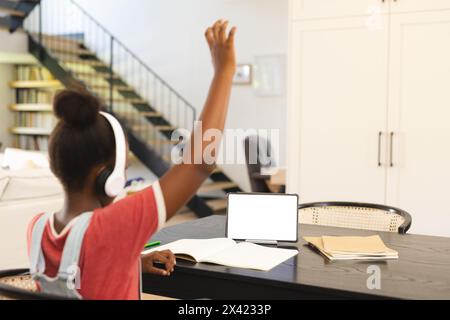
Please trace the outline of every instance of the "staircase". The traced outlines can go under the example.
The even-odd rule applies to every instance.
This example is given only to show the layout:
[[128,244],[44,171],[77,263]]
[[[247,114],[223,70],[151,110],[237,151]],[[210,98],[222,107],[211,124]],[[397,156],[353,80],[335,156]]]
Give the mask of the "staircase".
[[14,32],[21,27],[23,23],[25,18],[31,13],[37,4],[41,1],[37,0],[20,1],[16,0],[0,0],[0,27],[7,28],[10,32]]
[[[184,148],[171,140],[172,133],[179,128],[192,131],[196,117],[196,109],[174,89],[73,0],[13,1],[0,1],[0,7],[7,16],[3,18],[9,30],[14,31],[21,27],[28,34],[29,50],[64,86],[82,85],[104,102],[108,111],[115,115],[122,123],[127,132],[132,153],[157,176],[161,177],[171,166],[171,153],[174,148]],[[200,217],[209,216],[226,208],[225,193],[242,191],[222,170],[217,169],[195,197],[186,206]]]

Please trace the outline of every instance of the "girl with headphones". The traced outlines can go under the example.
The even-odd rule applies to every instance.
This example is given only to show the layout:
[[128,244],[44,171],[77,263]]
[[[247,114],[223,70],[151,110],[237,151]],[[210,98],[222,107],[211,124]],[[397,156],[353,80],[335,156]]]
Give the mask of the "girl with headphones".
[[[57,95],[54,102],[54,111],[59,121],[50,139],[49,154],[51,169],[64,186],[65,198],[63,209],[56,213],[39,214],[29,225],[28,242],[32,273],[41,291],[74,298],[93,299],[139,299],[139,269],[141,265],[141,252],[145,244],[157,230],[192,198],[215,168],[203,162],[199,164],[181,164],[172,168],[152,187],[118,202],[113,202],[125,186],[128,146],[124,132],[118,121],[111,115],[101,112],[101,105],[96,98],[87,93],[65,90]],[[212,129],[224,130],[233,78],[236,67],[234,44],[235,28],[228,32],[228,22],[220,20],[207,30],[205,35],[211,52],[215,73],[201,119],[202,132]],[[144,271],[169,276],[174,269],[175,259],[171,252],[157,252],[143,258],[142,265]],[[197,139],[192,139],[192,145],[184,151],[194,160],[194,150],[204,151],[213,142],[201,141],[199,146],[195,145]],[[166,266],[165,270],[153,268],[153,261],[163,262]]]

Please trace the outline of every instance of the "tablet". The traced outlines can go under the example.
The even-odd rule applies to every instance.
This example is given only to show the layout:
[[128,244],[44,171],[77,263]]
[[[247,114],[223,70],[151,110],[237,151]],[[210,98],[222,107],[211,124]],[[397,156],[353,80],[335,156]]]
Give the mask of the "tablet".
[[266,194],[230,193],[228,197],[227,220],[226,235],[229,239],[256,242],[298,242],[298,205],[299,199],[298,195],[276,194]]

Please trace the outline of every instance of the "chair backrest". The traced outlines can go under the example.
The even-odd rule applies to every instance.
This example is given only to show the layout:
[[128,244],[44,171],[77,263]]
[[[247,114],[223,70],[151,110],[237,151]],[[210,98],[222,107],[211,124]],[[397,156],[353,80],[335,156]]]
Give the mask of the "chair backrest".
[[299,222],[302,224],[309,224],[326,226],[347,228],[378,231],[393,232],[404,234],[409,230],[412,222],[412,218],[410,214],[403,210],[382,205],[360,203],[340,202],[326,202],[322,203],[314,203],[304,204],[299,206]]
[[252,192],[263,193],[271,193],[271,192],[264,179],[259,178],[256,176],[260,175],[262,167],[269,167],[274,165],[271,152],[271,147],[270,142],[265,139],[261,137],[255,136],[247,136],[244,142],[244,145],[247,169],[250,181]]
[[0,271],[0,300],[67,300],[66,298],[42,293],[38,292],[38,288],[35,281],[34,281],[29,273],[29,270],[21,269],[16,270]]

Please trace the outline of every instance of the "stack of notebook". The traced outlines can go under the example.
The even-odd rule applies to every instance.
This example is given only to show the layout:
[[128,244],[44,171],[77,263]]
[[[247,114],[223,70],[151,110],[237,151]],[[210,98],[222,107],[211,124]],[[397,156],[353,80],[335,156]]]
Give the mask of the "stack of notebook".
[[328,236],[316,237],[306,237],[304,238],[311,246],[315,248],[327,258],[330,260],[377,260],[398,259],[398,252],[387,247],[385,245],[381,238],[377,234],[376,236],[366,237],[332,237]]

